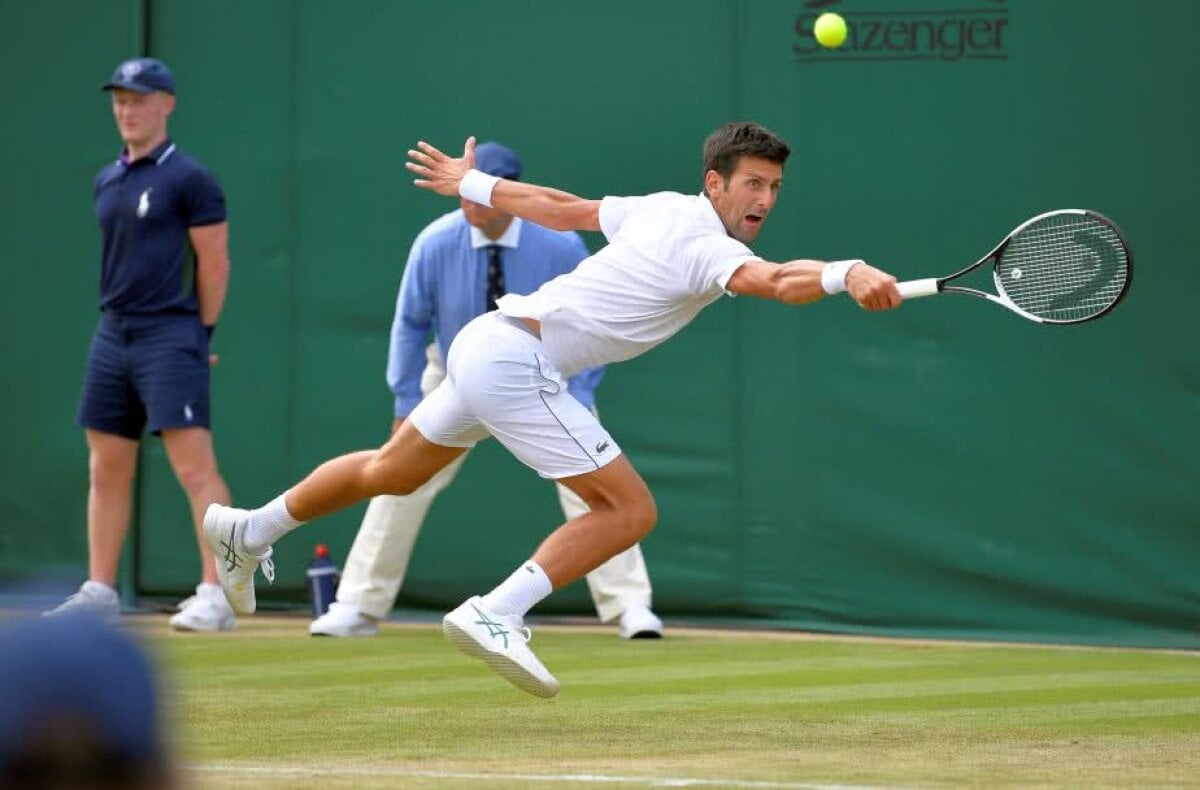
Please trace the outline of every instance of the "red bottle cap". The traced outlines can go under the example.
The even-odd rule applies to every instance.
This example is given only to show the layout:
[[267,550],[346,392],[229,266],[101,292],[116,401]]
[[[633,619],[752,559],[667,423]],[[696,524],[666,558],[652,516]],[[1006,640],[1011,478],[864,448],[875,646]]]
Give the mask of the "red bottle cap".
[[315,556],[318,558],[327,558],[329,555],[329,550],[325,544],[317,544],[315,548]]

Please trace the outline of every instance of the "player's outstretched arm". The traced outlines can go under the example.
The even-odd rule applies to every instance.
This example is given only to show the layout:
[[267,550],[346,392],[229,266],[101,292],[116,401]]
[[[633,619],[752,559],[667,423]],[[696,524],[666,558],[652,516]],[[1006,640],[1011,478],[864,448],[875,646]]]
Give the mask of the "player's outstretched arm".
[[[489,194],[484,196],[488,204],[505,212],[556,230],[584,230],[599,231],[599,201],[586,199],[560,190],[500,178],[491,186]],[[447,196],[461,196],[473,199],[470,194],[462,194],[463,181],[473,169],[474,161],[475,137],[469,137],[465,143],[462,157],[450,157],[432,145],[423,141],[417,143],[418,150],[409,150],[406,168],[418,176],[414,182],[416,186]]]
[[735,271],[726,286],[730,292],[770,299],[790,304],[804,304],[816,301],[827,295],[845,290],[864,309],[875,311],[896,308],[902,301],[896,288],[894,277],[862,261],[829,263],[812,260],[796,260],[780,264],[757,260],[746,262]]

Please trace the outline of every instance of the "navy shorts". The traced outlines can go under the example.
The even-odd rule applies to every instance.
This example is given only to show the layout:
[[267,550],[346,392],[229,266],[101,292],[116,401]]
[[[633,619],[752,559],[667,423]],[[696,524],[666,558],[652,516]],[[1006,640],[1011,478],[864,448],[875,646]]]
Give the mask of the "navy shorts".
[[80,426],[133,439],[139,439],[147,425],[155,435],[166,429],[196,427],[210,428],[210,377],[207,333],[195,315],[141,316],[133,317],[104,314],[92,338],[77,419]]

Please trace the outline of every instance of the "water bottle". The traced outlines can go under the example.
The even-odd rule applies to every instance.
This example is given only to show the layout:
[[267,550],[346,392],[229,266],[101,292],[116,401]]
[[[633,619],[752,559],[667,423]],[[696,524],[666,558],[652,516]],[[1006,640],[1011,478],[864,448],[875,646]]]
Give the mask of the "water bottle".
[[313,613],[313,617],[317,618],[325,614],[335,597],[335,592],[339,575],[337,567],[329,557],[328,547],[324,544],[319,544],[315,547],[314,558],[308,566],[306,573],[308,580]]

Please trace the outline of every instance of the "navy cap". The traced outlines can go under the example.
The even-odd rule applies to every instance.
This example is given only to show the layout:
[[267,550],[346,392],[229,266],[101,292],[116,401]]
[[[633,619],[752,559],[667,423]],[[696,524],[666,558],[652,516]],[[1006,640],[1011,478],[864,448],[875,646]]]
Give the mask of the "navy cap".
[[475,168],[490,175],[519,181],[522,167],[520,160],[516,153],[510,149],[498,143],[489,141],[478,145],[475,150]]
[[118,65],[109,81],[102,86],[102,90],[125,89],[144,94],[162,91],[173,95],[176,91],[172,74],[165,64],[155,58],[136,58],[124,62]]

